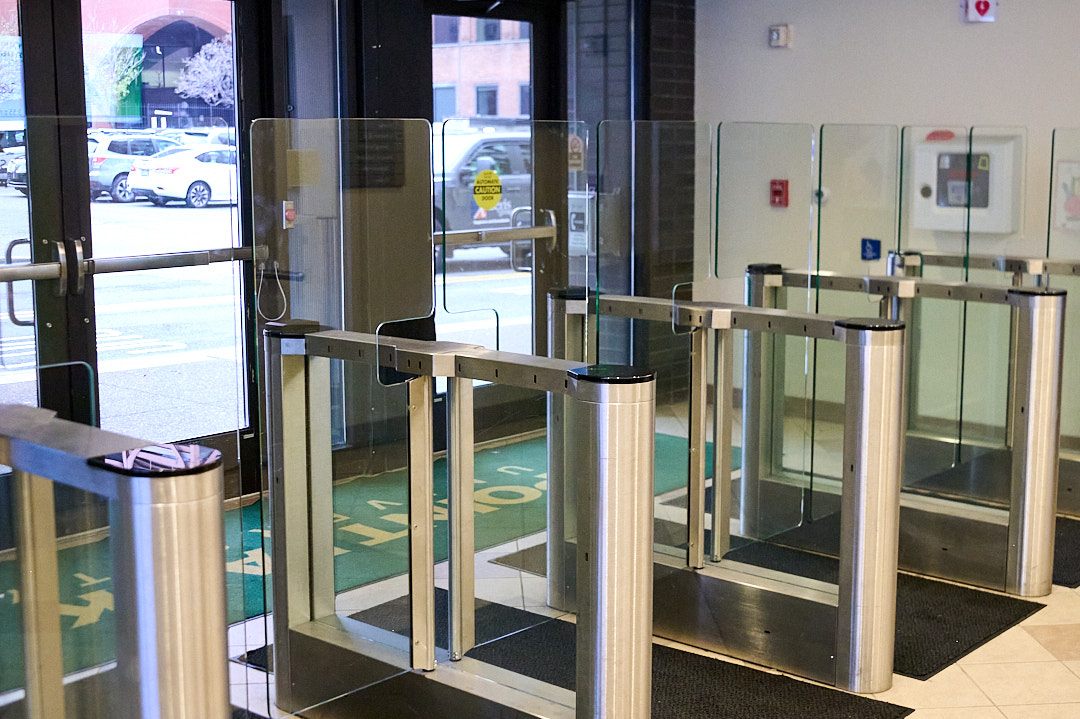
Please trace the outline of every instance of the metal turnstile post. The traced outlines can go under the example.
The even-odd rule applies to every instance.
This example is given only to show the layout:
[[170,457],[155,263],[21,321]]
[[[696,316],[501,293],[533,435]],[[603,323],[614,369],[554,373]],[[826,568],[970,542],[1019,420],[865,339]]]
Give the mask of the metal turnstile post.
[[1012,474],[1009,522],[1009,554],[1006,569],[1006,591],[1021,596],[1045,596],[1051,592],[1058,489],[1058,460],[1064,335],[1065,291],[1045,288],[1014,288],[1009,290],[1010,303],[1016,311],[1016,351],[1011,355],[1012,375],[1016,378],[1010,389],[1011,424],[1015,438],[1012,449]]
[[567,467],[578,477],[577,596],[577,719],[644,719],[651,715],[653,576],[653,463],[655,439],[655,375],[629,367],[596,365],[569,372],[571,390],[566,419],[568,434],[579,439],[567,444]]
[[449,472],[448,481],[448,507],[450,538],[449,567],[449,598],[450,618],[449,651],[451,659],[460,660],[475,644],[475,536],[474,513],[474,450],[473,381],[466,378],[449,378],[447,386],[448,415],[450,419],[447,444]]
[[[548,431],[547,514],[548,518],[547,565],[547,602],[550,607],[569,612],[576,611],[576,499],[572,476],[566,473],[564,464],[566,453],[566,405],[569,400],[564,394],[549,393],[547,401]],[[549,326],[548,351],[551,358],[586,362],[585,332],[587,293],[585,288],[552,289],[548,296]]]
[[882,691],[892,686],[902,453],[901,432],[903,324],[891,321],[847,320],[836,324],[846,330],[847,355],[845,393],[844,463],[843,467],[837,653],[837,685],[850,691],[865,693]]

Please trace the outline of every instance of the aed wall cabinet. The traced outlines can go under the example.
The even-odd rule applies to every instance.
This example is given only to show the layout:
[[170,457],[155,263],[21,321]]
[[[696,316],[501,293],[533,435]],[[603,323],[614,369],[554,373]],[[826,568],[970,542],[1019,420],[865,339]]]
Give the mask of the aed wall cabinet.
[[935,130],[915,140],[911,156],[911,170],[908,191],[911,198],[912,225],[915,229],[963,233],[1011,234],[1017,232],[1022,213],[1024,144],[1022,135],[985,135],[969,137]]

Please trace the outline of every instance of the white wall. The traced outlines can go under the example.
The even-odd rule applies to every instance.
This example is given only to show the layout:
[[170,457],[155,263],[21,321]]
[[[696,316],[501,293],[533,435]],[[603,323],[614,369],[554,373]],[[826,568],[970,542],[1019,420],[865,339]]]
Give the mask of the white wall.
[[[1006,251],[1027,254],[1045,252],[1052,128],[1080,126],[1080,82],[1076,50],[1080,27],[1080,3],[1075,0],[1001,0],[996,23],[970,24],[961,21],[960,0],[908,0],[886,3],[874,0],[698,0],[697,11],[696,118],[700,121],[755,121],[821,123],[879,123],[896,125],[1027,127],[1027,192],[1022,240],[1012,240]],[[768,25],[788,22],[794,26],[794,46],[788,50],[767,47]]]
[[[696,120],[713,124],[732,121],[825,124],[875,124],[934,127],[1025,128],[1027,140],[1023,216],[1018,234],[972,238],[972,251],[1041,256],[1046,252],[1052,129],[1080,126],[1080,63],[1076,49],[1080,30],[1080,3],[1075,0],[1000,0],[996,23],[968,24],[961,19],[960,0],[905,0],[887,3],[877,0],[697,0]],[[946,417],[956,411],[954,373],[942,372],[937,382],[923,382],[925,413]],[[768,48],[768,26],[789,22],[794,28],[794,44],[789,50]],[[1080,258],[1080,232],[1059,233],[1052,254]],[[882,272],[877,263],[863,268],[846,256],[831,262],[823,257],[822,269]],[[714,282],[699,283],[698,296],[725,300],[732,289]],[[991,423],[1002,401],[994,390],[984,409],[967,412]],[[1005,362],[1004,349],[978,348],[996,368]],[[837,246],[856,248],[861,228],[852,225]],[[946,232],[923,248],[956,251]],[[1080,434],[1080,418],[1065,418],[1066,433]],[[1065,385],[1080,387],[1080,370],[1068,374]],[[739,244],[749,251],[766,238]],[[985,386],[996,387],[1005,380],[995,375]]]

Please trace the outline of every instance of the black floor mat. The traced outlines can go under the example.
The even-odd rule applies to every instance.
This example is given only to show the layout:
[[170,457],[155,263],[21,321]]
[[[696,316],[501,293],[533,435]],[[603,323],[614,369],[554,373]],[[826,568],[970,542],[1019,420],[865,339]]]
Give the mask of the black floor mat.
[[273,672],[273,656],[269,646],[263,646],[251,650],[234,658],[234,661],[265,672]]
[[1058,516],[1056,520],[1053,579],[1053,583],[1072,588],[1080,588],[1080,522],[1074,519]]
[[249,711],[249,710],[232,707],[231,719],[268,719],[263,715],[254,713]]
[[[901,573],[898,577],[894,672],[919,679],[927,679],[1042,608],[1042,604]],[[839,562],[834,558],[770,543],[748,543],[729,552],[724,558],[834,584],[838,582]],[[818,538],[804,530],[808,544]]]
[[[896,637],[894,663],[894,672],[919,679],[927,679],[1045,606],[1037,603],[901,573],[897,582]],[[832,558],[769,543],[754,543],[729,552],[724,558],[831,583],[837,583],[840,563]]]
[[[478,645],[532,626],[537,623],[552,620],[552,618],[500,604],[477,599],[475,603],[475,641]],[[410,612],[409,597],[405,595],[369,609],[352,614],[350,618],[403,635],[409,634]],[[435,588],[435,624],[436,646],[447,649],[449,620],[448,591]]]
[[[653,719],[691,719],[702,717],[721,719],[789,719],[793,717],[870,718],[902,717],[912,713],[910,709],[827,688],[791,678],[653,644]],[[554,620],[471,650],[467,656],[571,690],[575,689],[575,666],[565,658],[575,656],[575,625]]]

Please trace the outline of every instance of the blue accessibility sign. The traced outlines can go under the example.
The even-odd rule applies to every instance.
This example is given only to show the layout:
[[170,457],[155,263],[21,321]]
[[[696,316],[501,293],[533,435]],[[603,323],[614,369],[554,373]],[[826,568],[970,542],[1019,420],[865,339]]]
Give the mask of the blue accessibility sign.
[[876,239],[864,238],[861,241],[861,258],[867,261],[881,259],[881,241]]

